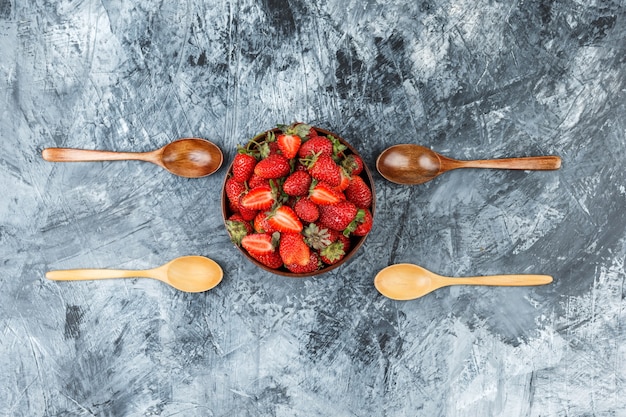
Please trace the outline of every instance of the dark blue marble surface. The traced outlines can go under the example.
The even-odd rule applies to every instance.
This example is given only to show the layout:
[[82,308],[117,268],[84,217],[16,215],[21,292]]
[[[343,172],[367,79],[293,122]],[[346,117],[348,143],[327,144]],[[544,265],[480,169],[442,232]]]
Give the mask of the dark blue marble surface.
[[[626,234],[626,127],[625,2],[440,0],[410,2],[399,0],[157,1],[0,1],[0,186],[0,415],[13,416],[490,416],[616,416],[625,414],[626,348],[624,318]],[[231,246],[221,219],[219,195],[226,168],[204,179],[182,179],[146,162],[54,164],[41,160],[41,149],[54,146],[131,151],[151,151],[179,137],[198,136],[217,142],[230,162],[237,144],[274,125],[302,120],[338,133],[359,149],[371,170],[380,151],[396,143],[419,143],[459,160],[553,154],[563,157],[563,168],[552,172],[457,170],[421,186],[405,187],[389,183],[375,172],[378,210],[373,231],[356,257],[345,266],[316,278],[293,280],[259,271]],[[150,279],[70,283],[48,282],[43,275],[50,269],[91,267],[142,269],[188,254],[209,255],[225,269],[224,281],[211,292],[187,295]],[[505,273],[553,274],[554,284],[534,288],[453,287],[407,303],[389,300],[374,290],[373,277],[382,267],[398,262],[414,262],[443,275],[460,276]]]

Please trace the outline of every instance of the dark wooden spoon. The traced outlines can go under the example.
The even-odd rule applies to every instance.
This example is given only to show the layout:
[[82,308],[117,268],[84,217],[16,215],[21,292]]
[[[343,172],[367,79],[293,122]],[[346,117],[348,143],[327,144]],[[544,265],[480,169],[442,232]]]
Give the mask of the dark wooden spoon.
[[446,157],[420,145],[410,144],[398,144],[385,149],[378,157],[376,163],[377,170],[386,179],[397,184],[408,185],[422,184],[433,179],[439,175],[447,171],[460,168],[489,168],[523,170],[552,170],[559,169],[561,165],[561,158],[557,156],[543,156],[482,160],[461,161]]
[[47,148],[43,150],[42,155],[45,160],[55,162],[78,162],[124,160],[138,160],[150,162],[158,165],[176,175],[189,178],[197,178],[210,175],[221,167],[223,160],[223,155],[219,147],[208,140],[197,138],[183,138],[170,143],[159,149],[147,152],[121,152],[67,148]]

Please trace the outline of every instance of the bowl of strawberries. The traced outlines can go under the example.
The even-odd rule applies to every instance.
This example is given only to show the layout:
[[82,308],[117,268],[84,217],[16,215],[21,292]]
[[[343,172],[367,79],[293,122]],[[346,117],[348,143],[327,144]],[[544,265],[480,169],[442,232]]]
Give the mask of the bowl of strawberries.
[[260,133],[243,145],[239,145],[225,177],[222,192],[222,211],[226,228],[232,242],[248,260],[265,270],[275,274],[292,277],[310,277],[330,271],[344,264],[359,250],[372,227],[375,208],[375,197],[371,173],[356,150],[346,141],[332,132],[303,123],[295,123],[290,125],[280,125],[276,128]]

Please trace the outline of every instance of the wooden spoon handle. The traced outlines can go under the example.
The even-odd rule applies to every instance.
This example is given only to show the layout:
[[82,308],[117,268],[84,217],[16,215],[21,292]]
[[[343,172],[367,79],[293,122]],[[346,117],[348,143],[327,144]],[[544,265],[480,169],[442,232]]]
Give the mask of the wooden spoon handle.
[[503,169],[526,170],[555,170],[561,168],[561,158],[557,156],[538,156],[534,157],[509,158],[484,160],[462,161],[458,161],[456,168],[486,168]]
[[47,272],[45,277],[51,280],[62,281],[98,280],[100,279],[123,278],[152,277],[148,273],[150,271],[128,270],[102,269],[73,269],[69,270],[56,270]]
[[69,148],[47,148],[43,150],[42,155],[43,159],[52,162],[88,162],[99,161],[122,160],[141,160],[152,161],[151,152],[146,152],[142,153],[138,152],[120,152],[96,150],[89,150]]
[[458,278],[447,278],[445,281],[446,285],[471,285],[494,286],[526,286],[543,285],[551,283],[554,279],[550,276],[546,275],[519,274],[515,275],[499,275]]

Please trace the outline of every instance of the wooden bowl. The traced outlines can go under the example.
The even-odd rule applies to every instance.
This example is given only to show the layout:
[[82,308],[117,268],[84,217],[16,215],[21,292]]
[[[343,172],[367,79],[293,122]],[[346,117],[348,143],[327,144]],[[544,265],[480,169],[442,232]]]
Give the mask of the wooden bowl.
[[[236,245],[233,245],[246,259],[264,270],[282,276],[297,278],[311,277],[331,271],[343,265],[351,259],[365,242],[366,236],[351,236],[351,243],[350,248],[342,260],[332,265],[328,265],[320,269],[313,272],[300,274],[291,272],[283,266],[278,269],[273,269],[261,263],[248,254],[246,250]],[[226,196],[225,187],[226,182],[232,174],[232,167],[233,161],[231,160],[222,185],[222,193],[221,197],[222,209],[222,213],[225,226],[228,218],[233,214],[229,208],[228,200]],[[372,191],[372,203],[370,209],[373,219],[375,219],[375,192],[373,179],[370,171],[364,160],[364,165],[363,170],[360,175]],[[348,142],[338,135],[327,130],[313,126],[320,136],[331,135],[338,139],[342,144],[346,146],[345,154],[355,154],[363,159],[355,148],[352,147]],[[281,133],[280,129],[276,128],[261,133],[255,136],[252,140],[258,143],[263,143],[268,133],[272,132],[277,135]]]

